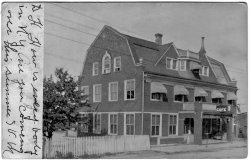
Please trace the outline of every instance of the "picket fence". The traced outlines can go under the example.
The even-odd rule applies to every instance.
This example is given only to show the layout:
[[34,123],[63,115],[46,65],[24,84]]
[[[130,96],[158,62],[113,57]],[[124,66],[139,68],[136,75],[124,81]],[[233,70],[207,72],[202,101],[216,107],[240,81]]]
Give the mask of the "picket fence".
[[146,150],[150,149],[150,147],[149,136],[145,135],[130,135],[128,136],[106,136],[84,137],[65,137],[52,139],[51,141],[46,140],[44,147],[44,158],[58,158],[58,153],[62,156],[66,156],[71,152],[74,157],[78,157],[86,155],[98,155],[108,153],[115,153],[131,151],[135,151]]

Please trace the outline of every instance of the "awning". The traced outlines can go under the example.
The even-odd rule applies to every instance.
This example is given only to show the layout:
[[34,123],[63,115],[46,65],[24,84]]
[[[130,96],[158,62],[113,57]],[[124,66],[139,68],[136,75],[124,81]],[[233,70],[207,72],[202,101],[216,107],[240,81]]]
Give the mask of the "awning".
[[202,66],[196,62],[190,61],[190,70],[198,69],[202,69]]
[[213,90],[211,96],[211,98],[224,98],[224,96],[221,92],[217,90]]
[[158,82],[151,82],[151,93],[167,93],[167,89],[166,88],[162,83]]
[[236,96],[233,92],[229,92],[228,94],[227,92],[227,100],[237,100],[237,94]]
[[188,95],[189,93],[189,92],[184,86],[180,85],[175,85],[174,88],[174,95]]
[[197,97],[204,97],[208,96],[208,94],[204,89],[197,87],[195,87],[194,96]]

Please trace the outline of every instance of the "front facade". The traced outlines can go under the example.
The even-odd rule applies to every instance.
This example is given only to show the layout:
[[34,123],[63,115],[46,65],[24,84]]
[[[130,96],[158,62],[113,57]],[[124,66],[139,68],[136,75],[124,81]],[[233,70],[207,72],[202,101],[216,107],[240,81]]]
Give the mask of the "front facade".
[[226,140],[231,140],[233,132],[232,126],[232,122],[236,112],[235,104],[237,99],[236,94],[237,89],[236,82],[231,81],[223,64],[207,56],[204,46],[204,37],[202,40],[202,45],[201,50],[197,53],[187,50],[177,48],[174,43],[162,44],[162,34],[156,34],[156,41],[152,42],[122,34],[116,30],[108,26],[104,26],[102,30],[90,47],[87,52],[82,71],[80,89],[87,95],[90,102],[97,110],[93,116],[93,132],[100,132],[106,131],[110,135],[150,135],[151,145],[175,143],[182,142],[186,140],[187,135],[193,135],[195,144],[201,144],[203,138],[213,138],[219,135],[226,135]]

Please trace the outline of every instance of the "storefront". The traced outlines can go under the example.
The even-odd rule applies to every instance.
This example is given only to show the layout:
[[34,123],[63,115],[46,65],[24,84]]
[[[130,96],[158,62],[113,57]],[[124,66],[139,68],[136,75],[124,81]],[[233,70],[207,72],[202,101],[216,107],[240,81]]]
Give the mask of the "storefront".
[[203,111],[202,128],[202,139],[207,139],[226,140],[231,140],[232,128],[232,119],[233,115],[229,108],[231,107],[227,105],[219,105],[216,107],[216,111],[204,112]]

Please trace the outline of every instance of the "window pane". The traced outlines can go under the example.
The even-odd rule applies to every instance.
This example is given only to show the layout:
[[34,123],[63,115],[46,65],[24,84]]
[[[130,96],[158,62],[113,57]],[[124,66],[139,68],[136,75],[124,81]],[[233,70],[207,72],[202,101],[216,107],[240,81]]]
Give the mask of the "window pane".
[[167,58],[166,63],[167,63],[166,66],[167,68],[171,68],[171,59]]
[[156,120],[156,125],[160,125],[160,117],[161,116],[157,115]]
[[174,124],[173,129],[173,134],[176,134],[176,126]]
[[152,135],[153,135],[157,134],[155,132],[155,126],[152,126]]
[[156,135],[159,135],[159,126],[156,126]]
[[155,115],[152,115],[152,125],[155,125],[155,119],[156,119]]
[[173,69],[176,69],[177,65],[177,60],[173,60]]

